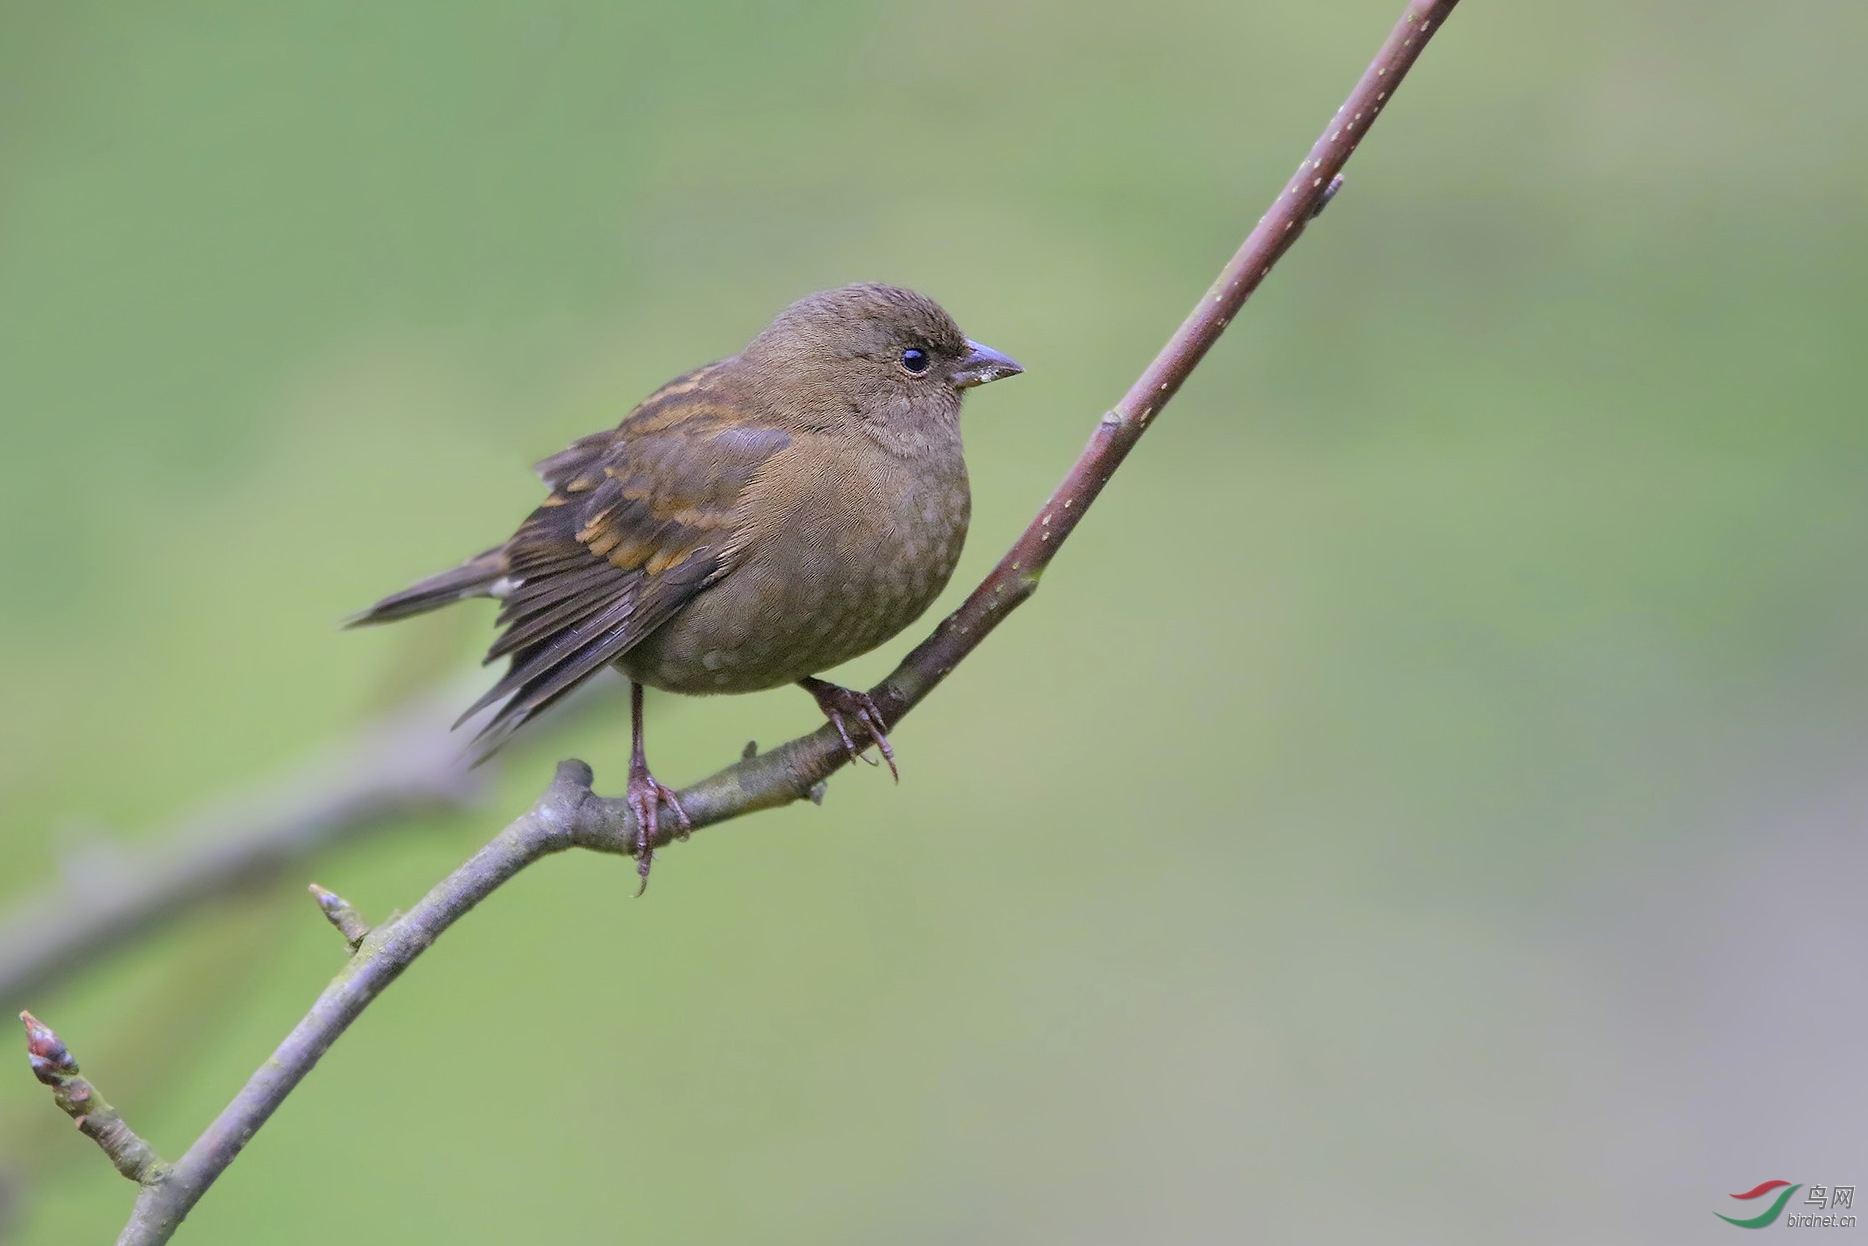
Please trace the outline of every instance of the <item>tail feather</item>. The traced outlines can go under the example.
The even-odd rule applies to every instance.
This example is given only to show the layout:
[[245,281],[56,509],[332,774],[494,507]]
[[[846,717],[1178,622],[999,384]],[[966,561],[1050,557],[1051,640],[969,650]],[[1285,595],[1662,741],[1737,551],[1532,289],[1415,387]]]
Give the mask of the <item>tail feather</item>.
[[430,577],[387,597],[344,621],[344,627],[372,625],[406,618],[474,597],[500,596],[498,582],[508,574],[508,560],[505,548],[501,546],[484,552],[460,565]]

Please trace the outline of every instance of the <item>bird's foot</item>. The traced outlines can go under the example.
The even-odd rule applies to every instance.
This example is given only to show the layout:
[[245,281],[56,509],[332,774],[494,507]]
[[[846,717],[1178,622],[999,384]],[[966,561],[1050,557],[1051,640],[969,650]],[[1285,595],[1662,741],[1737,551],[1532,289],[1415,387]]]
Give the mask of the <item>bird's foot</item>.
[[635,853],[640,881],[637,897],[645,892],[652,865],[653,851],[660,829],[660,808],[664,803],[675,816],[681,828],[676,833],[679,838],[686,839],[692,825],[674,790],[655,779],[646,766],[631,763],[625,799],[637,827]]
[[[848,755],[853,759],[859,758],[871,743],[875,744],[897,783],[900,779],[891,746],[886,734],[886,723],[878,706],[868,694],[811,677],[800,681],[800,685],[815,698],[819,707],[836,731]],[[846,719],[853,719],[866,739],[859,747],[852,737]]]

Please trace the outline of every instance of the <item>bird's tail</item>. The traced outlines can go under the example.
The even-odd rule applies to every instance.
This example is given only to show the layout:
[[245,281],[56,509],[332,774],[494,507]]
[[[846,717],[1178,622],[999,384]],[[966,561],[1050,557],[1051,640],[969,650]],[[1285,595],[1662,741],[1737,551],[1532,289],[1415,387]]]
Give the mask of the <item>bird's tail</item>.
[[406,618],[469,598],[503,596],[498,582],[508,574],[508,558],[503,545],[484,552],[456,567],[427,578],[344,620],[345,628],[377,624]]

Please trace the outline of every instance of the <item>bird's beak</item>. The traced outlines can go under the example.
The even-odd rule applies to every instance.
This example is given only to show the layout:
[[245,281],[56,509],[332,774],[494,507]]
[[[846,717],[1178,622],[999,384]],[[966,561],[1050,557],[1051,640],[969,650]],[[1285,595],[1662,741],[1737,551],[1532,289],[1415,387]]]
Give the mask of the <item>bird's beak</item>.
[[959,366],[952,375],[953,386],[962,389],[976,386],[1023,373],[1023,367],[1008,356],[968,338],[968,352],[959,362]]

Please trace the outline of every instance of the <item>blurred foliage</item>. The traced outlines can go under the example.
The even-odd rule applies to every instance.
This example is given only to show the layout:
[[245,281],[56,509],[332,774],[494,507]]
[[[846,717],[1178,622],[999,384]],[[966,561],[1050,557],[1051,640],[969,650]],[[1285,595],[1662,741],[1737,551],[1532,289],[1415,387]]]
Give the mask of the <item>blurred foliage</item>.
[[[898,734],[904,784],[859,769],[810,806],[711,831],[666,856],[641,904],[626,862],[567,857],[528,872],[454,932],[339,1045],[188,1223],[188,1242],[1029,1241],[1680,1241],[1731,1188],[1868,1178],[1868,1085],[1861,1077],[1868,565],[1863,327],[1867,8],[1587,0],[1573,5],[1463,5],[1349,171],[1349,185],[1169,411],[1025,609]],[[503,536],[537,494],[525,467],[690,365],[729,352],[797,294],[866,277],[923,287],[1030,373],[968,403],[977,522],[954,592],[987,568],[1289,173],[1396,16],[1395,0],[1289,4],[534,3],[0,5],[0,896],[47,876],[71,827],[99,820],[129,836],[289,761],[485,643],[486,609],[361,636],[333,629],[343,613]],[[294,881],[272,903],[212,912],[34,1002],[135,1125],[176,1154],[299,1016],[342,953]],[[555,756],[575,751],[620,787],[627,714],[612,705],[514,751],[493,809],[392,834],[319,863],[315,874],[378,916],[409,902],[540,790]],[[0,1085],[0,1154],[35,1153],[19,1241],[107,1241],[132,1191],[58,1119],[22,1067]],[[676,783],[814,724],[807,698],[788,690],[745,699],[652,702],[651,758]],[[846,672],[873,679],[910,636]]]

